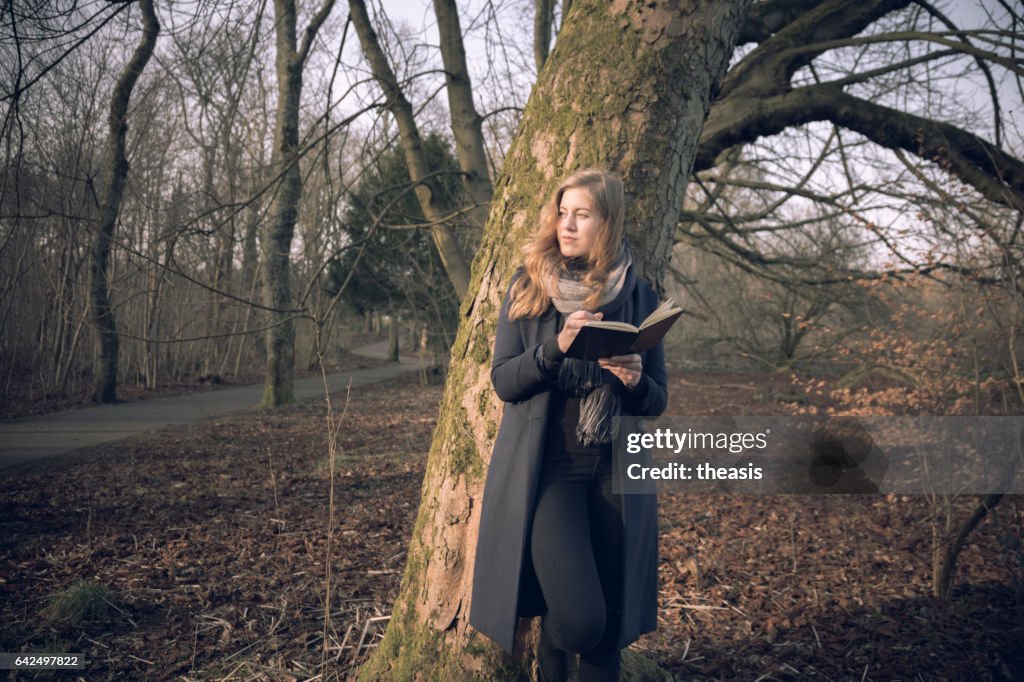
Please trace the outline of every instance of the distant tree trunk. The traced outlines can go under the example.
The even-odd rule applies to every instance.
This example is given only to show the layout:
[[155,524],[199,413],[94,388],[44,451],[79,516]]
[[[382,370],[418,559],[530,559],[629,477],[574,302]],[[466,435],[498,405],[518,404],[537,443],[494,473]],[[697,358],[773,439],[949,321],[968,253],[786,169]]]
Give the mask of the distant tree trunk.
[[[241,281],[240,294],[254,301],[259,295],[260,278],[258,274],[260,267],[257,240],[260,229],[260,219],[262,212],[262,199],[258,196],[253,196],[246,206],[246,216],[242,241]],[[241,311],[241,319],[236,320],[236,329],[240,325],[245,333],[238,336],[238,345],[235,357],[233,374],[239,374],[246,348],[250,340],[256,347],[256,356],[262,355],[264,335],[247,333],[251,322],[258,314],[257,310],[250,306],[246,306]],[[263,173],[255,169],[247,179],[250,187],[250,194],[257,195],[257,189],[261,186]],[[261,158],[260,168],[264,167]]]
[[281,173],[280,184],[274,196],[263,240],[263,257],[264,299],[269,311],[270,323],[266,339],[267,360],[262,407],[272,407],[294,402],[294,381],[295,325],[290,283],[290,254],[302,189],[302,181],[298,162],[299,142],[299,112],[304,62],[317,32],[333,6],[333,0],[327,0],[305,31],[301,48],[296,48],[296,5],[294,0],[275,0],[276,67],[278,94],[272,166]]
[[[215,226],[215,241],[216,247],[213,288],[228,291],[232,289],[233,270],[236,239],[236,219],[233,211],[227,219],[219,218],[221,224]],[[232,143],[228,135],[224,133],[226,185],[226,201],[233,205],[237,198],[236,185],[236,170],[238,166],[238,150]],[[224,374],[230,349],[230,338],[220,337],[214,339],[213,351],[207,361],[211,367],[210,371]],[[214,296],[212,308],[213,334],[218,335],[225,332],[225,319],[231,310],[222,296]]]
[[419,330],[422,323],[418,320],[414,319],[411,324],[409,324],[407,331],[407,338],[406,345],[408,350],[413,352],[418,348],[419,334]]
[[443,265],[460,300],[466,296],[470,275],[470,268],[464,252],[452,231],[445,221],[445,207],[440,204],[440,192],[427,164],[418,128],[414,120],[412,106],[399,87],[397,78],[380,45],[363,0],[349,0],[350,16],[374,76],[384,92],[388,109],[395,118],[399,130],[400,142],[411,179],[415,185],[415,193],[424,215],[431,224],[431,232]]
[[[205,268],[212,273],[211,286],[215,289],[222,289],[220,248],[222,241],[222,226],[217,225],[218,217],[215,185],[214,180],[214,168],[216,164],[217,146],[211,143],[202,144],[202,173],[201,208],[206,222],[205,231],[213,239],[213,249],[204,248],[203,253],[211,258]],[[209,297],[209,313],[201,316],[204,327],[203,335],[207,337],[200,352],[200,358],[197,362],[199,375],[205,376],[210,373],[212,364],[216,361],[216,350],[221,340],[215,337],[219,328],[222,299],[215,295]]]
[[543,67],[549,53],[554,17],[555,0],[534,0],[535,15],[534,20],[533,49],[536,68],[538,75]]
[[748,3],[744,0],[633,1],[577,0],[527,106],[515,141],[508,153],[477,262],[458,336],[452,349],[450,370],[428,461],[419,513],[408,551],[406,569],[385,638],[360,673],[360,679],[515,679],[515,666],[528,664],[530,655],[512,663],[467,623],[482,487],[502,407],[490,385],[490,357],[501,299],[521,256],[519,248],[536,224],[542,203],[565,173],[586,166],[606,166],[623,173],[629,202],[629,234],[638,271],[659,286],[668,261],[679,211],[713,86],[727,66]]
[[118,78],[113,92],[108,120],[109,134],[107,168],[109,179],[92,248],[90,283],[91,318],[96,331],[93,401],[107,403],[117,400],[117,386],[119,342],[110,299],[108,272],[113,239],[129,166],[126,154],[127,112],[134,86],[153,53],[160,28],[151,0],[139,0],[143,18],[143,34],[130,60]]
[[296,41],[296,8],[293,0],[275,0],[276,64],[278,95],[272,167],[282,172],[280,184],[274,196],[262,242],[263,260],[264,303],[273,310],[269,312],[270,326],[266,333],[266,368],[262,406],[270,407],[294,402],[294,321],[290,312],[292,301],[290,286],[290,254],[301,191],[301,177],[297,156],[299,137],[299,108],[302,84],[302,65],[295,63]]
[[482,118],[475,108],[457,7],[454,0],[433,0],[440,38],[440,48],[446,76],[446,89],[451,119],[451,124],[460,168],[465,174],[463,183],[471,200],[476,205],[469,213],[470,220],[482,231],[488,218],[490,200],[493,193],[482,131]]
[[399,330],[398,315],[393,312],[389,315],[390,319],[388,345],[386,360],[390,362],[399,362]]

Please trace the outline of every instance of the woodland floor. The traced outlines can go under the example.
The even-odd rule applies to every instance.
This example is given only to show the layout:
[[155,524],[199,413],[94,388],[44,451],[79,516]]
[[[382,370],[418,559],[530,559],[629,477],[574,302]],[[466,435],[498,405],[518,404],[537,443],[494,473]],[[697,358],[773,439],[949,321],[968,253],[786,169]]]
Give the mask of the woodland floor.
[[[81,652],[89,663],[81,679],[188,680],[306,679],[319,672],[324,638],[324,596],[329,486],[325,406],[317,402],[141,436],[78,453],[72,463],[35,473],[0,477],[0,651]],[[1024,523],[1024,498],[1009,496],[975,532],[961,557],[957,588],[949,603],[930,597],[930,509],[924,496],[661,496],[661,604],[659,629],[635,644],[681,680],[1024,680],[1024,557],[1020,545]],[[365,658],[382,630],[398,588],[441,389],[412,380],[362,387],[350,395],[338,443],[327,679],[343,679]],[[742,414],[778,412],[778,400],[792,392],[787,379],[776,375],[691,373],[671,376],[671,414]],[[102,595],[76,624],[59,618],[56,599],[84,583]],[[77,677],[70,673],[38,673],[38,679]],[[343,410],[345,395],[334,396],[336,412]],[[974,498],[956,501],[965,513]]]

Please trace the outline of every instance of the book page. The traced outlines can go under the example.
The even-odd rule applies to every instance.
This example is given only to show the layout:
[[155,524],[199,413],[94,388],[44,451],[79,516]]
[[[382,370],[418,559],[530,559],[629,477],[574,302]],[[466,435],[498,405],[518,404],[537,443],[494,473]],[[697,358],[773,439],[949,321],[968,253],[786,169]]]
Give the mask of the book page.
[[640,331],[637,327],[629,323],[613,321],[593,320],[586,322],[584,326],[594,327],[604,329],[610,329],[631,332],[636,332]]
[[672,299],[667,299],[662,303],[644,320],[638,329],[642,330],[678,313],[680,314],[684,311],[676,306]]

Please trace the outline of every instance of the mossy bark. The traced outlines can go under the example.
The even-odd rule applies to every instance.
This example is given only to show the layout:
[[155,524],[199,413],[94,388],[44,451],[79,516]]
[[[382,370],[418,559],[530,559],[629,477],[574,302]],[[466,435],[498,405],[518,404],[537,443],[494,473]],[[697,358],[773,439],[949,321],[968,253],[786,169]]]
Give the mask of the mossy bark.
[[490,358],[500,301],[520,260],[520,248],[537,221],[542,204],[563,175],[586,166],[608,167],[623,174],[628,200],[627,229],[638,271],[659,288],[670,254],[674,228],[714,82],[725,71],[748,2],[682,1],[576,0],[533,92],[495,191],[484,239],[475,261],[430,454],[401,590],[383,643],[360,673],[360,679],[516,679],[525,675],[531,658],[528,652],[511,659],[467,624],[474,557],[484,479],[502,407],[490,384]]

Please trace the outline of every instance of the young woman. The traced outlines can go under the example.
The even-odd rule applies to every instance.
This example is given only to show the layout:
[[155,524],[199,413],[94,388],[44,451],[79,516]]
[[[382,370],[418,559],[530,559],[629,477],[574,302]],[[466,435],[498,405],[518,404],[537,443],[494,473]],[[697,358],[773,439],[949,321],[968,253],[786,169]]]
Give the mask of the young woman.
[[634,270],[623,227],[624,193],[619,176],[592,168],[575,173],[562,182],[543,211],[541,223],[525,250],[524,264],[515,275],[500,311],[492,364],[492,383],[505,406],[485,485],[474,574],[470,624],[512,652],[517,616],[543,615],[538,661],[542,681],[561,682],[566,679],[567,652],[579,654],[579,681],[618,680],[621,649],[655,626],[657,606],[657,525],[655,496],[613,494],[612,479],[617,475],[612,450],[614,417],[622,415],[658,416],[665,408],[667,395],[663,348],[590,362],[564,356],[580,328],[589,320],[600,319],[639,323],[658,306],[658,295]]

